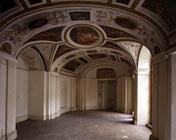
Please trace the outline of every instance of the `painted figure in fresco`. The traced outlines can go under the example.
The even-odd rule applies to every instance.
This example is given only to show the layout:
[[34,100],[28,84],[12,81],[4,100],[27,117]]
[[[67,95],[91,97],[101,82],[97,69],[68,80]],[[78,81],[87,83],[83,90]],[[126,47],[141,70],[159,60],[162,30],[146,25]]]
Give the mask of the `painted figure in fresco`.
[[98,33],[93,29],[89,27],[83,26],[78,27],[74,28],[71,32],[70,35],[73,41],[79,44],[84,45],[90,45],[96,43],[98,41],[99,37]]

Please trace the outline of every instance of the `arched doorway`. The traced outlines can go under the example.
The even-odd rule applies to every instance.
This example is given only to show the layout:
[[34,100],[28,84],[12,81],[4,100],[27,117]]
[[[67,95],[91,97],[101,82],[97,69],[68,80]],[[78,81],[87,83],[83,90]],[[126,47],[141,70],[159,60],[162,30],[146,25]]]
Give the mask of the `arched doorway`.
[[100,110],[104,110],[115,111],[116,109],[116,104],[117,100],[116,98],[117,90],[116,85],[117,87],[116,75],[115,71],[112,69],[105,68],[103,69],[99,69],[97,70],[98,88],[98,107]]
[[144,46],[143,46],[140,51],[139,57],[138,59],[138,63],[137,80],[137,122],[135,122],[139,125],[146,125],[150,123],[151,119],[151,85],[150,81],[151,81],[150,77],[151,65],[151,55],[149,50]]

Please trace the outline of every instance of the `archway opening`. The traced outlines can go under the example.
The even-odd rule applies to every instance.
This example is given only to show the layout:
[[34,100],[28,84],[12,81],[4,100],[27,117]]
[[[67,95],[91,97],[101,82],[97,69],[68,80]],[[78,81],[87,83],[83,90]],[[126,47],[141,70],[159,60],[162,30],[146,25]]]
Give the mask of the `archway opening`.
[[16,123],[17,123],[30,119],[38,120],[42,118],[40,118],[44,113],[43,109],[44,95],[44,87],[45,69],[42,58],[36,50],[30,47],[29,47],[27,48],[26,48],[19,54],[17,67],[16,92]]
[[151,91],[150,89],[151,85],[150,80],[151,60],[151,55],[149,50],[144,46],[141,49],[139,56],[138,65],[137,83],[137,122],[135,122],[139,125],[142,125],[151,124]]
[[115,111],[116,109],[116,104],[117,100],[116,95],[117,92],[116,85],[117,87],[116,82],[117,84],[116,78],[116,74],[114,70],[109,68],[105,68],[103,69],[99,69],[97,70],[98,88],[98,108],[101,110]]

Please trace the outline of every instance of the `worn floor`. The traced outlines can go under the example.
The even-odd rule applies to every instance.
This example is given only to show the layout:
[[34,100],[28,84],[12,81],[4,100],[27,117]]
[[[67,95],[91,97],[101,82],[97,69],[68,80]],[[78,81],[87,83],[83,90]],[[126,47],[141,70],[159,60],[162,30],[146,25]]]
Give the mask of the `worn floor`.
[[65,114],[60,117],[50,121],[30,121],[30,120],[17,124],[17,128],[18,136],[17,140],[148,140],[151,132],[145,127],[137,126],[127,123],[130,117],[131,116],[116,113],[112,112],[90,111],[76,111],[74,112],[70,112]]

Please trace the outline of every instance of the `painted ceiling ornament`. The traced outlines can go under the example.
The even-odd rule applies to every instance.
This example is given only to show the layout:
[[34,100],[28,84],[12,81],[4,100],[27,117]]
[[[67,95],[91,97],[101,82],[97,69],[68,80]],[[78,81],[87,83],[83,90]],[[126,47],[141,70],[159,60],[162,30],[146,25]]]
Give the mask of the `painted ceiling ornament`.
[[36,29],[41,27],[47,24],[48,23],[48,19],[46,18],[41,17],[39,18],[34,19],[28,23],[28,28],[32,30],[32,29]]
[[130,41],[121,41],[119,43],[124,46],[122,47],[126,47],[124,48],[129,51],[132,55],[137,65],[138,55],[139,57],[140,48],[143,46],[139,43]]
[[110,17],[107,11],[101,10],[97,10],[96,13],[96,15],[95,15],[97,19],[98,22],[102,22],[107,21],[111,18]]
[[37,54],[32,48],[28,48],[26,49],[22,52],[22,56],[26,61],[28,65],[29,68],[33,70],[40,70],[44,69],[43,63],[42,60],[41,61],[39,54],[38,56],[38,52]]
[[67,27],[63,32],[62,38],[69,44],[69,46],[76,48],[85,48],[83,49],[90,48],[99,47],[103,44],[105,43],[106,34],[104,32],[98,25],[88,24],[75,24],[75,25]]
[[64,10],[62,11],[55,11],[51,12],[49,20],[50,24],[54,25],[64,23],[68,21],[69,21],[69,19],[66,11]]
[[[107,26],[113,28],[121,30],[133,36],[139,40],[141,42],[147,46],[151,46],[151,50],[153,46],[159,46],[163,51],[166,47],[166,43],[164,39],[164,36],[153,26],[146,20],[145,19],[127,11],[116,9],[107,9],[100,7],[92,7],[90,6],[85,8],[90,12],[90,21],[91,23],[95,23],[97,25]],[[59,10],[57,9],[46,12],[46,11],[42,13],[32,14],[14,21],[13,23],[7,25],[0,33],[0,43],[1,43],[5,41],[9,41],[13,43],[17,50],[27,41],[32,37],[41,32],[47,29],[51,29],[56,30],[54,28],[62,26],[70,26],[66,29],[70,28],[69,33],[71,30],[71,25],[75,24],[75,23],[79,24],[81,23],[80,19],[79,21],[71,21],[68,14],[71,11],[76,11],[80,10],[80,7],[74,7],[70,9],[70,8],[66,7]],[[67,34],[68,39],[62,38],[62,40],[65,40],[68,44],[69,46],[74,47],[85,48],[90,47],[96,47],[96,42],[97,42],[98,46],[103,44],[102,38],[103,38],[107,39],[105,33],[101,29],[99,26],[91,25],[88,20],[86,25],[90,25],[91,30],[93,31],[95,36],[97,32],[100,39],[96,41],[90,45],[85,45],[81,43],[74,41],[68,33]],[[116,24],[114,20],[117,16],[120,17],[126,17],[130,19],[131,21],[135,21],[138,25],[137,28],[132,30],[128,28],[123,28],[118,24]],[[44,26],[35,29],[35,33],[33,30],[29,30],[26,25],[27,25],[27,21],[31,21],[31,19],[40,18],[40,17],[47,18],[49,23]],[[130,27],[132,27],[133,26],[126,24]],[[85,22],[82,21],[83,25]]]
[[13,49],[12,45],[8,42],[4,42],[4,44],[3,42],[1,46],[0,44],[0,51],[2,51],[9,54],[12,54],[13,50]]
[[19,24],[15,24],[9,28],[4,32],[2,33],[0,39],[0,43],[4,42],[2,41],[7,41],[12,42],[15,46],[19,46],[20,44],[20,42],[22,42],[26,33],[26,29],[25,26]]
[[129,18],[125,17],[121,17],[117,16],[114,21],[114,22],[122,27],[130,29],[136,29],[138,25],[136,25],[138,24]]
[[153,30],[146,29],[148,28],[144,25],[140,25],[137,29],[137,33],[139,34],[141,38],[140,38],[143,43],[144,41],[144,44],[147,44],[149,46],[157,46],[155,45],[159,46],[163,46],[159,44],[158,45],[157,33]]
[[160,18],[167,24],[169,31],[175,30],[176,28],[176,1],[174,0],[146,0],[142,3],[142,7],[158,15],[159,19]]

